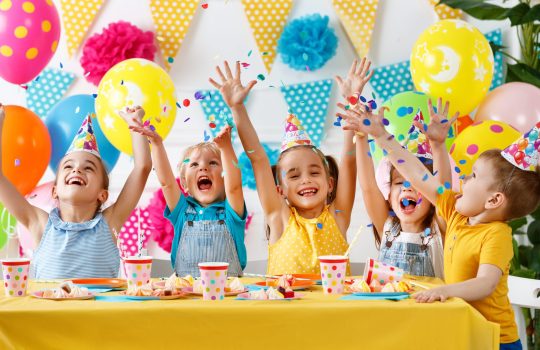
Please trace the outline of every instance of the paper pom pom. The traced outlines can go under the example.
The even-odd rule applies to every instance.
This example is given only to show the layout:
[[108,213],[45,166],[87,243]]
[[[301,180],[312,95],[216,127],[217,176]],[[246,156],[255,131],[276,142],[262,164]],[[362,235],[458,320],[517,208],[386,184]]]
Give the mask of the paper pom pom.
[[[238,157],[238,166],[241,170],[242,176],[242,185],[250,189],[256,189],[256,184],[253,171],[252,165],[246,153],[244,152]],[[262,145],[270,161],[270,164],[276,164],[278,159],[279,154],[279,150],[270,148],[269,146],[263,143]]]
[[124,60],[132,58],[144,58],[152,61],[156,52],[156,47],[154,43],[154,36],[153,32],[149,31],[144,32],[137,27],[127,22],[120,21],[115,23],[111,23],[101,34],[96,34],[89,38],[85,43],[82,56],[80,61],[85,73],[85,76],[88,81],[97,86],[107,71],[116,64]]
[[333,29],[328,27],[329,17],[318,14],[313,14],[293,20],[285,27],[279,40],[277,49],[285,63],[294,69],[304,71],[308,70],[312,71],[320,68],[331,58],[335,55],[337,46],[337,38]]

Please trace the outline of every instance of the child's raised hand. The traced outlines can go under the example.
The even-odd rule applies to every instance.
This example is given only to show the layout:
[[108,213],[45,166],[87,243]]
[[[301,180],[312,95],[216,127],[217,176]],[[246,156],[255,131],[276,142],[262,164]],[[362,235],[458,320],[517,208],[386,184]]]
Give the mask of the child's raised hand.
[[236,67],[234,77],[227,61],[225,61],[224,64],[225,76],[222,72],[219,66],[216,66],[216,71],[221,80],[222,84],[218,83],[210,77],[209,82],[220,91],[225,102],[230,107],[234,107],[242,104],[252,88],[257,82],[256,80],[252,80],[245,86],[242,85],[240,77],[240,62],[236,61]]
[[365,86],[372,76],[374,71],[369,71],[370,66],[371,62],[364,57],[359,64],[357,60],[355,59],[352,64],[348,73],[345,79],[341,78],[340,76],[336,76],[335,79],[338,84],[340,90],[343,97],[347,98],[356,94],[361,94]]
[[228,145],[231,145],[231,133],[232,129],[230,126],[226,126],[217,134],[213,141],[213,142],[217,144],[218,148],[222,149],[223,148]]
[[383,136],[386,132],[384,125],[388,123],[384,116],[385,107],[380,107],[378,114],[374,114],[363,105],[359,104],[351,108],[347,108],[343,103],[338,103],[338,107],[345,111],[342,113],[337,113],[337,115],[347,122],[341,127],[345,130],[351,130],[356,132],[360,136],[365,136],[366,134],[370,134],[375,137]]
[[425,134],[431,144],[443,144],[447,137],[449,129],[457,119],[459,115],[459,111],[454,115],[451,120],[447,119],[449,107],[449,101],[446,102],[443,111],[442,104],[442,100],[440,97],[437,102],[437,108],[435,112],[430,98],[428,102],[430,117],[430,123],[426,126],[422,125],[419,121],[415,121],[414,125],[419,128],[421,132]]
[[442,302],[446,301],[449,297],[444,287],[434,288],[429,290],[418,292],[412,295],[411,297],[420,303],[431,303],[436,301],[440,301]]
[[142,121],[143,116],[144,117],[145,113],[144,109],[140,106],[137,106],[133,107],[126,107],[125,111],[118,111],[119,115],[124,119],[129,126],[138,126]]
[[150,142],[152,145],[162,144],[162,139],[160,135],[155,131],[155,129],[148,121],[143,124],[140,120],[135,120],[132,125],[129,126],[129,129],[142,135],[146,137]]

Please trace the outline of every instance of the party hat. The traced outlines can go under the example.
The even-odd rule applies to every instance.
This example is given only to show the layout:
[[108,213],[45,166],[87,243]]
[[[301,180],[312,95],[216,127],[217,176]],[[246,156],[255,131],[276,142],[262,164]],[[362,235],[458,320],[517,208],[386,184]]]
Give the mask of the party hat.
[[78,151],[83,151],[88,152],[100,158],[100,154],[98,148],[96,139],[92,125],[91,115],[89,115],[84,119],[82,124],[74,138],[66,154]]
[[419,109],[413,120],[411,127],[408,132],[408,136],[403,146],[410,152],[414,154],[415,156],[420,157],[427,159],[433,159],[431,148],[429,142],[427,138],[422,132],[415,124],[414,122],[419,122],[423,128],[425,124],[424,118],[422,113]]
[[538,166],[538,162],[540,149],[540,140],[539,136],[540,132],[540,121],[535,126],[516,141],[502,151],[501,154],[505,159],[515,166],[523,170],[530,171],[536,171],[536,167]]
[[307,133],[302,125],[300,121],[294,114],[290,113],[287,118],[286,123],[284,138],[282,142],[281,148],[281,152],[282,152],[292,147],[302,145],[307,145],[312,146],[313,144]]

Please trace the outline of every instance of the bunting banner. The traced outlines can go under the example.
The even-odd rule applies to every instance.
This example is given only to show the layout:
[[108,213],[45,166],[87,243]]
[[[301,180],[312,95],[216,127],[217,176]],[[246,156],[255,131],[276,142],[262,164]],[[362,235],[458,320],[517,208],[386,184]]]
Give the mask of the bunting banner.
[[226,125],[230,125],[233,128],[231,138],[234,142],[237,134],[229,107],[227,106],[218,90],[201,90],[200,93],[204,98],[199,99],[199,101],[204,113],[210,129],[212,137],[215,137]]
[[454,9],[446,5],[438,5],[440,1],[441,0],[429,0],[430,4],[433,6],[436,13],[439,19],[439,20],[450,19],[461,19],[462,15],[462,10],[458,9]]
[[150,0],[150,7],[153,20],[156,30],[156,37],[161,50],[166,69],[169,70],[180,48],[197,8],[199,0]]
[[72,73],[62,70],[46,68],[36,79],[27,84],[26,99],[28,108],[38,115],[41,119],[45,118],[50,109],[61,100],[74,81],[75,75]]
[[259,50],[261,53],[264,64],[269,74],[276,56],[277,42],[280,37],[286,22],[289,13],[292,7],[292,0],[267,0],[263,1],[257,0],[242,0],[245,12]]
[[376,12],[378,4],[378,0],[332,0],[334,8],[341,22],[359,57],[366,57],[369,51],[372,33],[375,23]]
[[290,109],[298,118],[316,147],[320,147],[321,142],[324,136],[324,130],[329,101],[331,93],[333,80],[329,79],[286,86],[282,86],[281,90]]
[[120,231],[117,238],[122,251],[128,256],[136,256],[139,248],[138,245],[139,235],[143,236],[143,247],[146,245],[151,235],[151,229],[153,225],[147,208],[137,207],[132,212],[129,218],[125,222]]
[[88,30],[92,24],[104,1],[105,0],[88,0],[84,1],[74,0],[60,0],[62,12],[62,19],[64,32],[66,36],[67,46],[69,56],[73,56],[79,47]]
[[[492,90],[499,86],[503,84],[504,80],[503,71],[503,56],[500,52],[494,53],[494,71],[491,85],[489,90]],[[501,29],[498,29],[484,34],[487,39],[497,45],[502,46],[502,33]]]
[[386,101],[393,96],[401,92],[410,91],[414,91],[414,84],[410,72],[410,60],[405,61],[385,66],[373,68],[374,73],[370,81],[370,83],[377,96],[380,101]]

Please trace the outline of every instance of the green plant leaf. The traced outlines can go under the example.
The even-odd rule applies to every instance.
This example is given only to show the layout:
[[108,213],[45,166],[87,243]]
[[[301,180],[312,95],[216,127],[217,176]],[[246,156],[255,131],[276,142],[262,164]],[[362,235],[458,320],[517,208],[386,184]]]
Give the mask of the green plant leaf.
[[525,231],[518,229],[518,230],[511,232],[515,235],[525,235],[526,233]]
[[519,270],[515,270],[512,274],[514,276],[525,278],[535,279],[536,274],[534,271],[527,269],[517,269]]
[[478,19],[489,20],[502,20],[509,19],[512,26],[527,23],[525,20],[530,21],[528,22],[534,21],[534,17],[536,13],[536,9],[531,15],[532,10],[528,4],[524,3],[520,3],[513,7],[507,8],[487,3],[481,0],[441,0],[439,4],[444,4],[453,8],[457,8]]
[[519,259],[519,249],[517,241],[516,242],[515,238],[512,238],[513,250],[513,252],[514,254],[510,264],[510,274],[513,274],[513,272],[520,269],[521,267],[521,265]]
[[[529,240],[533,245],[538,246],[540,247],[540,220],[533,220],[529,225],[527,229],[527,235]],[[540,260],[540,255],[539,258]]]
[[519,256],[520,264],[524,267],[528,268],[529,266],[529,262],[530,254],[532,250],[532,247],[530,246],[526,246],[522,245],[518,247],[519,252]]
[[538,245],[531,248],[529,259],[529,264],[528,268],[534,271],[539,275],[540,275],[540,245]]
[[516,231],[527,223],[527,219],[526,217],[522,217],[511,221],[510,220],[509,225],[512,229],[512,231]]
[[520,24],[532,22],[540,20],[540,4],[537,4],[528,10],[528,11],[518,24]]
[[499,52],[504,52],[504,48],[505,49],[508,47],[501,45],[499,45],[493,42],[494,41],[489,41],[489,44],[493,52],[493,54],[495,54]]
[[523,82],[528,83],[540,88],[540,72],[525,64],[521,63],[515,64],[507,64],[507,71],[506,82]]

